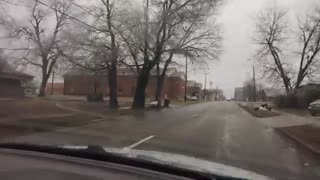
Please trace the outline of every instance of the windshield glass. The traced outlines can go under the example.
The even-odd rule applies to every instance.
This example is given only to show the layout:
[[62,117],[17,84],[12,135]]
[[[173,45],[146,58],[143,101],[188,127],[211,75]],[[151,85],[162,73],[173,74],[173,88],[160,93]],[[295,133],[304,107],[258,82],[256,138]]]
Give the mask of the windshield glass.
[[[316,0],[275,0],[271,2],[266,0],[131,0],[0,0],[0,143],[23,143],[39,145],[79,147],[97,145],[107,149],[112,148],[115,153],[146,152],[165,161],[171,160],[160,155],[173,156],[183,166],[183,159],[187,157],[241,169],[272,178],[289,179],[320,179],[320,126],[319,121],[320,107],[311,104],[320,98],[319,66],[320,62],[320,3]],[[185,166],[198,164],[186,161]],[[235,171],[228,171],[231,177]]]

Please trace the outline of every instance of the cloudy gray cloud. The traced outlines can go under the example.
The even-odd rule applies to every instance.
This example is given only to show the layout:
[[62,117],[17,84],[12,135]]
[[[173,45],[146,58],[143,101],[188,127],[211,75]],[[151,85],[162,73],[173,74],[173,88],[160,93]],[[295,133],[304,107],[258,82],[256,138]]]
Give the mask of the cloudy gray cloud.
[[[212,62],[210,65],[210,73],[208,77],[208,85],[211,80],[214,84],[214,87],[218,87],[223,89],[228,97],[232,97],[233,95],[234,88],[238,86],[242,86],[243,82],[251,76],[252,68],[252,62],[248,61],[253,54],[255,47],[251,39],[254,33],[254,18],[259,11],[267,7],[278,6],[289,10],[290,22],[294,22],[297,18],[310,11],[316,5],[320,7],[320,0],[241,0],[227,0],[225,4],[220,11],[218,18],[219,23],[222,25],[224,38],[223,43],[223,53],[219,62]],[[17,7],[8,5],[6,8],[11,13],[16,15],[21,21],[27,16],[22,7]],[[190,79],[198,80],[200,82],[204,83],[204,72],[200,71],[195,71],[190,73],[191,75]],[[76,0],[80,4],[89,4],[93,1],[85,0]],[[142,0],[134,0],[138,2],[142,2]],[[2,43],[2,45],[9,45],[6,43]],[[15,2],[19,2],[19,0],[15,0]]]
[[212,72],[210,78],[218,87],[223,89],[228,97],[232,97],[234,92],[234,88],[238,86],[242,86],[243,82],[252,75],[252,64],[249,60],[254,53],[255,47],[251,39],[252,39],[254,32],[254,23],[256,14],[261,10],[267,7],[279,6],[288,10],[290,15],[291,22],[295,22],[296,18],[304,14],[314,8],[316,3],[320,8],[320,2],[317,0],[247,0],[229,0],[223,8],[219,17],[219,22],[223,24],[224,40],[223,44],[224,46],[224,53],[221,57],[220,62],[212,65]]

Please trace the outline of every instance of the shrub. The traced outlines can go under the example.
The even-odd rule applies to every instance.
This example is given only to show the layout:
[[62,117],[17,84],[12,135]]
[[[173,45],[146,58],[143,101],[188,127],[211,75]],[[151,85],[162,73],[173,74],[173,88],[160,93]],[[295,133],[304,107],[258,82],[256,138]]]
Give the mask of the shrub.
[[274,100],[275,105],[280,108],[307,108],[310,103],[320,98],[320,89],[307,89],[302,93],[298,93],[290,95],[283,95],[277,96]]
[[309,104],[316,100],[320,98],[320,89],[309,89],[307,90],[302,94],[298,96],[298,99],[299,107],[304,108],[306,108],[310,105]]
[[280,95],[276,97],[275,96],[274,102],[277,107],[282,108],[294,108],[298,107],[297,97],[294,95]]

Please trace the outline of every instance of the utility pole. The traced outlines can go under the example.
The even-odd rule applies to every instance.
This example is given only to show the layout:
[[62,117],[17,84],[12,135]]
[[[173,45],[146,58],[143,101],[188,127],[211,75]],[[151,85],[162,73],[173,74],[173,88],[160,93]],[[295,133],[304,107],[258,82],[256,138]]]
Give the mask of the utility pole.
[[207,87],[206,89],[207,83],[207,77],[208,73],[205,73],[205,78],[204,91],[204,99],[206,102],[207,98],[206,96],[207,92]]
[[53,68],[52,73],[52,78],[51,91],[51,95],[53,95],[54,91],[54,84],[55,72]]
[[145,59],[148,53],[148,41],[149,25],[149,0],[146,0],[146,4],[145,15],[145,22],[146,20],[145,25],[145,41],[144,53]]
[[187,92],[188,84],[188,59],[186,56],[186,64],[185,69],[186,67],[185,80],[185,94],[184,101],[187,102],[187,96],[188,90]]
[[253,101],[256,102],[256,81],[255,72],[255,68],[253,65]]

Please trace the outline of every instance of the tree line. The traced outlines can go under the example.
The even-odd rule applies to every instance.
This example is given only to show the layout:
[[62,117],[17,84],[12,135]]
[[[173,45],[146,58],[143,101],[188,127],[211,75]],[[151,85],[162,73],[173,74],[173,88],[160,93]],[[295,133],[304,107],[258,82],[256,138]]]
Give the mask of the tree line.
[[215,17],[221,2],[220,0],[146,0],[139,2],[134,2],[123,0],[97,0],[81,5],[74,0],[55,0],[51,1],[41,0],[34,0],[29,2],[11,3],[2,0],[0,5],[13,6],[20,6],[26,10],[28,14],[24,23],[19,22],[16,18],[1,14],[1,24],[8,34],[8,38],[23,47],[18,57],[20,62],[26,65],[36,67],[41,70],[41,77],[40,96],[45,96],[45,91],[48,80],[54,68],[58,68],[60,64],[67,64],[73,67],[80,67],[95,73],[106,69],[108,78],[110,97],[110,108],[118,108],[117,70],[121,65],[132,69],[137,75],[137,82],[132,108],[145,108],[145,92],[152,69],[157,68],[157,91],[155,95],[157,101],[161,104],[161,96],[166,70],[181,57],[188,57],[194,64],[204,63],[217,59],[221,51],[221,38],[218,24]]

